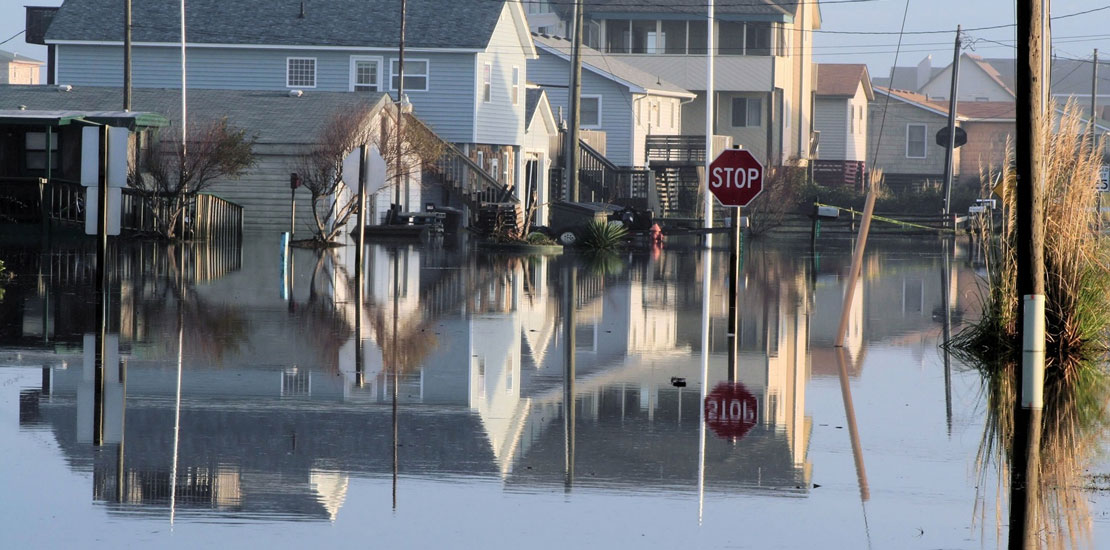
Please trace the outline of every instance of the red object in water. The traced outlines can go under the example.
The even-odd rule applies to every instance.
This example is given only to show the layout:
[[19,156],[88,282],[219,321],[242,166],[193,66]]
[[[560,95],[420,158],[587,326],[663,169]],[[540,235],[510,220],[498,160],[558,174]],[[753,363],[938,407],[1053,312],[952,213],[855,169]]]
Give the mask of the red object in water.
[[755,425],[758,420],[758,402],[742,383],[721,382],[706,397],[704,405],[704,415],[706,423],[718,436],[735,441],[745,436]]

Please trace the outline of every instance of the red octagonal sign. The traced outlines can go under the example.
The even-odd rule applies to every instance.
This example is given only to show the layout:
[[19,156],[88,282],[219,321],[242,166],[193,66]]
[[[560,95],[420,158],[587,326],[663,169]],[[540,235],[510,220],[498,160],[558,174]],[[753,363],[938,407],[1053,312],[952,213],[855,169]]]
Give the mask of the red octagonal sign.
[[704,416],[707,425],[720,437],[733,440],[737,440],[743,437],[754,427],[758,419],[758,404],[756,399],[742,383],[721,382],[706,397],[704,404]]
[[710,164],[708,181],[709,189],[724,206],[746,206],[763,190],[763,166],[749,151],[741,149],[726,149],[720,153],[714,161]]

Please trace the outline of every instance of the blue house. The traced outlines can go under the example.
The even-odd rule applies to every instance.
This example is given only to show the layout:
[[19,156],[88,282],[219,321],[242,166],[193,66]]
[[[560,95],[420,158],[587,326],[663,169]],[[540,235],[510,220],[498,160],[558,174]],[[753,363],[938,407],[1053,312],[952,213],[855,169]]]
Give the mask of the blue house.
[[[188,88],[317,92],[396,93],[398,85],[398,33],[400,18],[398,3],[385,0],[275,0],[263,3],[246,0],[192,0],[186,4],[187,82]],[[537,56],[520,3],[485,0],[409,0],[408,5],[403,89],[417,116],[500,183],[512,185],[519,195],[522,187],[527,61]],[[123,26],[103,22],[122,21],[122,3],[112,0],[67,0],[55,12],[42,41],[51,47],[54,82],[82,86],[121,86],[123,82]],[[133,85],[137,88],[180,88],[180,18],[177,5],[153,0],[133,0]]]
[[[673,136],[682,133],[682,104],[692,101],[696,95],[657,76],[645,72],[590,48],[584,47],[580,116],[580,124],[583,129],[598,130],[605,133],[605,155],[616,165],[628,167],[644,167],[646,163],[646,140],[649,135]],[[533,38],[539,55],[529,63],[529,74],[532,81],[546,90],[554,111],[568,112],[568,86],[572,43],[563,38],[534,34]]]

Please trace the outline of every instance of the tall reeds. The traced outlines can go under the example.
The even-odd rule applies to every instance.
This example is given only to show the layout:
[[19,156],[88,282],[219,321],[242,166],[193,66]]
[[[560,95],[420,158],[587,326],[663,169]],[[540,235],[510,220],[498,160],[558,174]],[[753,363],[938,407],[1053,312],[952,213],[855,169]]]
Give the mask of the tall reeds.
[[[1047,356],[1063,359],[1056,364],[1069,365],[1072,359],[1087,357],[1107,347],[1107,329],[1110,325],[1110,258],[1096,231],[1096,182],[1101,164],[1101,148],[1091,138],[1075,104],[1070,101],[1061,117],[1055,119],[1047,118],[1040,123],[1040,130],[1046,137],[1044,156],[1044,196],[1046,319]],[[980,239],[987,265],[987,289],[983,298],[983,314],[979,322],[960,333],[949,345],[955,349],[991,363],[1015,359],[1021,341],[1017,324],[1021,302],[1016,290],[1016,175],[1013,169],[1013,148],[1008,146],[1007,161],[1001,171],[1004,218],[999,233],[988,225],[980,226]]]

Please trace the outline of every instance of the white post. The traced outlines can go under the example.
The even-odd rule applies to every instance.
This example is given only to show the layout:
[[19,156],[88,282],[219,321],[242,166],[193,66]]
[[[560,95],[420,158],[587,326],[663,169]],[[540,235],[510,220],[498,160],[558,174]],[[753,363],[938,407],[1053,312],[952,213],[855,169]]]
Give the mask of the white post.
[[[709,0],[708,5],[707,34],[706,111],[705,137],[706,141],[705,150],[705,173],[707,180],[710,173],[709,166],[713,159],[713,140],[715,92],[714,87],[714,50],[715,42],[714,21],[715,17],[714,0]],[[706,184],[704,194],[704,227],[708,229],[713,226],[713,198]],[[707,247],[711,242],[711,235],[707,233],[705,241]]]

